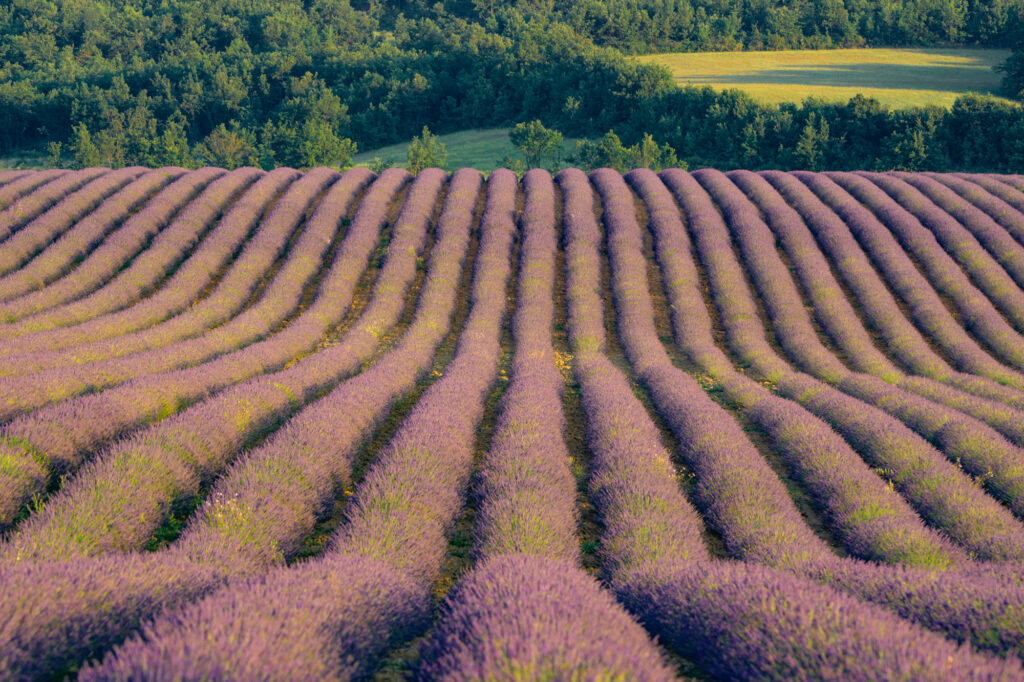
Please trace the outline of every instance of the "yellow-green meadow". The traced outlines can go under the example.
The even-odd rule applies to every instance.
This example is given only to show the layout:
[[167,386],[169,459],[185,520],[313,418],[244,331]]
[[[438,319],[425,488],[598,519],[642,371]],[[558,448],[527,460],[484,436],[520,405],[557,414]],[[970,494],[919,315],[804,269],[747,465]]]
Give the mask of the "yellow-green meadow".
[[720,90],[731,88],[742,89],[761,101],[773,103],[798,102],[810,97],[843,102],[860,93],[895,107],[934,105],[950,106],[959,95],[969,92],[994,93],[998,91],[1001,77],[991,68],[1006,61],[1009,52],[1004,50],[954,48],[912,49],[866,48],[860,49],[725,52],[713,53],[670,53],[635,57],[640,62],[666,65],[678,84],[709,85]]

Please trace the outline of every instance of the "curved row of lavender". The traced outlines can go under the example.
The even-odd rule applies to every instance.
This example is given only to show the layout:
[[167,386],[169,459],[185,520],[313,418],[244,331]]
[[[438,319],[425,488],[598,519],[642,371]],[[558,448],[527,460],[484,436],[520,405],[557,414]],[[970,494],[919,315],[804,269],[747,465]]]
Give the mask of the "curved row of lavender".
[[[1019,282],[1013,281],[1024,192],[998,176],[857,175],[849,182],[876,204],[869,210],[824,174],[669,172],[657,175],[567,172],[558,177],[565,217],[570,327],[590,446],[589,495],[602,521],[601,574],[614,592],[662,640],[715,676],[807,679],[912,676],[1019,679],[1024,591],[1019,580],[1021,392],[1003,354],[959,312],[977,294],[994,294],[990,331],[1011,323]],[[201,292],[175,300],[167,272],[213,250],[218,211],[232,207],[258,173],[204,207],[210,217],[179,231],[182,247],[147,284],[153,295],[120,298],[102,282],[73,284],[67,257],[76,247],[129,271],[153,250],[117,251],[115,235],[143,233],[142,207],[157,206],[168,225],[227,175],[194,181],[192,197],[157,205],[159,183],[154,172],[126,180],[98,171],[74,187],[110,193],[67,206],[83,216],[65,227],[39,220],[60,200],[51,185],[77,175],[56,173],[32,186],[29,174],[0,180],[0,198],[23,199],[35,215],[9,228],[27,246],[51,229],[52,240],[26,260],[25,279],[47,272],[30,295],[53,295],[56,312],[107,289],[106,315],[136,325],[124,350],[98,326],[52,315],[41,331],[0,341],[17,345],[70,331],[66,347],[8,354],[9,376],[43,385],[48,360],[77,366],[75,333],[85,342],[86,367],[116,366],[192,339],[197,349],[254,308],[280,310],[293,291],[332,321],[286,311],[270,328],[277,334],[207,358],[192,368],[130,378],[129,383],[19,417],[8,428],[3,474],[39,470],[43,486],[55,485],[59,472],[23,433],[69,452],[67,471],[98,456],[48,500],[40,493],[3,549],[3,592],[16,595],[0,634],[10,677],[59,676],[113,647],[166,607],[173,612],[85,676],[362,676],[390,646],[429,626],[429,589],[448,550],[444,539],[464,505],[479,412],[452,413],[457,393],[432,388],[399,431],[411,440],[383,451],[393,464],[374,489],[375,464],[354,498],[367,503],[347,516],[357,531],[340,550],[300,568],[280,569],[347,493],[360,446],[422,377],[446,331],[440,292],[458,280],[459,257],[441,252],[441,223],[413,322],[391,352],[375,350],[403,312],[422,247],[388,252],[406,271],[404,289],[380,285],[364,316],[331,311],[328,293],[355,289],[365,280],[350,253],[345,275],[321,273],[325,255],[346,248],[344,203],[338,175],[276,176],[281,189],[252,201],[248,226],[230,232],[236,246],[218,251],[223,275],[207,269]],[[599,584],[579,570],[573,483],[561,434],[561,377],[551,361],[548,265],[558,249],[549,230],[521,256],[512,383],[499,408],[492,450],[481,464],[475,568],[450,592],[421,656],[423,679],[602,673],[655,680],[672,677],[660,652]],[[644,240],[633,191],[643,200],[682,355],[667,353],[654,322]],[[289,248],[248,278],[279,277],[245,295],[218,289],[247,246],[270,239]],[[600,248],[607,251],[618,330],[635,385],[606,356]],[[291,181],[322,184],[325,197],[274,236],[271,217]],[[553,221],[556,195],[546,172],[525,178],[524,226]],[[514,220],[515,178],[501,172],[491,177],[483,225]],[[458,353],[485,358],[501,327],[503,288],[471,329],[495,328],[486,342],[463,334]],[[466,359],[434,384],[486,397],[488,371]],[[440,418],[459,426],[440,480],[425,480],[438,442],[424,425]],[[452,178],[446,200],[469,226],[480,177],[464,171]],[[644,390],[674,435],[680,451],[669,452],[635,393]],[[725,542],[719,552],[770,566],[708,560],[703,523]],[[688,468],[695,511],[680,488],[673,457]],[[365,170],[348,203],[374,203]],[[906,252],[888,231],[894,215],[913,240]],[[927,233],[945,234],[953,258],[941,259]],[[215,608],[258,616],[254,625],[229,622]],[[279,593],[295,599],[287,618],[273,621]],[[212,644],[251,635],[251,646],[240,653]],[[509,275],[505,262],[477,262],[492,278]],[[872,305],[896,330],[886,333],[863,312]],[[395,172],[391,194],[376,198],[386,213],[404,179]],[[105,442],[153,420],[160,422],[106,449]],[[403,499],[429,521],[421,528],[401,512]],[[177,542],[155,553],[176,531],[183,514],[191,518]],[[840,558],[839,541],[853,554],[896,566]],[[199,612],[206,620],[197,631],[180,616]],[[174,612],[227,583],[214,599]],[[301,610],[332,603],[313,620]],[[210,318],[190,313],[215,300]],[[271,659],[264,671],[248,663],[250,657]],[[954,641],[1010,658],[992,659]],[[945,288],[966,283],[957,301]],[[765,435],[756,447],[744,431]]]
[[[878,376],[907,391],[902,393],[888,383],[848,372],[837,384],[841,390],[883,409],[932,442],[951,460],[958,462],[973,475],[986,477],[985,487],[1019,514],[1023,490],[1019,471],[1024,462],[1021,427],[1024,412],[997,400],[978,398],[922,377],[908,378],[894,366],[895,373]],[[868,354],[848,342],[863,330],[851,309],[830,316],[816,301],[815,310],[830,336],[846,351],[850,363],[874,374],[862,360]],[[821,376],[820,367],[814,367],[805,360],[813,354],[807,350],[815,345],[810,339],[814,333],[798,295],[790,291],[787,306],[800,317],[786,334],[778,333],[793,360],[798,360],[793,350],[798,349],[808,370]],[[828,273],[827,265],[821,261],[797,265],[801,277],[806,277],[807,287],[819,291],[836,290],[834,281],[821,283],[823,273]],[[776,220],[778,226],[787,225],[786,235],[794,234],[800,226],[799,217],[773,208],[774,213],[783,213],[784,220]],[[781,207],[782,197],[768,195],[761,200],[762,206]],[[783,265],[776,261],[774,279],[781,279]],[[866,443],[861,453],[870,458],[872,449]],[[927,456],[937,463],[934,452]],[[908,463],[905,452],[901,457]]]
[[[115,276],[84,296],[37,312],[13,324],[0,326],[0,335],[6,354],[5,375],[17,374],[18,360],[24,360],[26,354],[41,354],[104,339],[116,338],[157,323],[188,306],[207,287],[214,276],[236,253],[238,247],[263,216],[264,210],[299,174],[284,168],[267,174],[244,168],[226,174],[214,181],[151,241],[150,246]],[[148,204],[141,217],[145,221],[159,219],[166,215],[159,208]],[[174,270],[174,276],[166,277],[169,270]]]
[[[678,487],[657,487],[654,478],[628,481],[636,472],[622,468],[615,476],[633,496],[607,505],[606,514],[620,505],[632,511],[640,500],[668,515],[664,526],[691,538],[688,549],[665,554],[660,550],[671,540],[649,530],[648,515],[635,517],[623,525],[634,528],[617,544],[610,577],[620,598],[659,636],[699,662],[707,672],[729,679],[890,679],[915,675],[923,677],[961,676],[965,679],[1014,679],[1022,670],[1018,662],[987,658],[912,625],[879,608],[866,605],[794,576],[764,567],[728,562],[708,563],[700,537],[700,519],[689,506],[671,502],[679,494]],[[630,193],[618,174],[599,170],[592,176],[601,196],[615,302],[624,344],[638,361],[665,353],[655,332],[641,235]],[[579,248],[588,254],[569,260],[571,288],[577,286],[584,314],[571,319],[577,338],[601,338],[603,331],[591,310],[602,305],[592,276],[573,283],[572,269],[583,262],[583,273],[593,272],[601,236],[595,225],[576,234]],[[601,449],[627,456],[637,447],[626,431],[607,418],[591,420],[592,429],[608,428],[608,437],[600,442]],[[588,416],[595,414],[617,393],[606,387],[604,400],[588,408]],[[575,192],[590,194],[581,178],[576,180]],[[626,384],[617,392],[624,399],[631,397]],[[661,479],[673,481],[671,465]],[[621,408],[616,415],[630,412]]]
[[38,175],[45,182],[35,183],[36,178],[28,178],[23,186],[26,190],[31,187],[30,191],[9,192],[0,212],[0,241],[6,241],[15,233],[87,183],[99,179],[111,170],[104,168],[90,168],[79,171],[44,171]]
[[[891,489],[830,426],[797,404],[780,396],[736,370],[724,355],[709,363],[706,359],[702,368],[721,384],[725,395],[765,434],[774,450],[784,460],[788,473],[802,483],[822,512],[826,522],[851,553],[867,559],[923,565],[947,566],[967,560],[966,554],[925,524],[912,508]],[[753,297],[738,259],[734,256],[728,227],[695,177],[681,172],[664,173],[665,180],[688,216],[696,250],[705,270],[714,302],[732,351],[766,381],[782,383],[792,372],[768,344]],[[878,428],[875,420],[860,424],[869,429]]]
[[[0,278],[0,299],[7,301],[44,286],[65,274],[104,240],[114,243],[120,239],[120,223],[130,216],[137,217],[139,207],[151,199],[161,203],[165,200],[162,196],[152,196],[173,181],[187,174],[183,168],[165,168],[144,173],[106,198],[99,187],[91,200],[103,200],[99,205],[84,203],[85,213],[80,214],[64,202],[55,207],[72,227],[62,232],[58,238],[44,238],[45,248],[32,256],[30,260]],[[107,280],[116,268],[107,272],[101,271],[95,274]],[[15,253],[26,250],[26,244],[11,249]],[[159,228],[158,224],[151,228],[155,233]]]
[[[973,579],[962,576],[948,577],[911,570],[893,571],[856,562],[816,562],[800,568],[819,578],[841,576],[833,582],[856,592],[859,588],[860,595],[891,607],[898,612],[931,628],[951,635],[961,641],[972,640],[976,645],[1003,653],[1014,648],[1019,641],[1020,630],[1007,624],[1013,621],[1021,606],[1019,590],[1000,590],[994,581]],[[699,300],[700,293],[692,289],[681,305],[676,306],[676,310],[687,310],[688,301]],[[664,256],[674,259],[673,251],[665,249]],[[825,566],[829,568],[811,571],[810,566]],[[712,344],[709,327],[706,341]],[[681,241],[672,241],[677,247]],[[700,339],[699,327],[695,332]],[[972,593],[978,599],[970,599]]]
[[[1024,459],[1024,454],[983,424],[868,375],[851,372],[820,340],[786,266],[774,248],[775,236],[732,182],[717,172],[699,172],[695,176],[712,194],[725,215],[730,232],[768,316],[776,339],[792,361],[813,376],[793,372],[790,365],[769,348],[759,324],[753,297],[738,275],[737,261],[719,267],[720,272],[731,267],[733,279],[718,285],[733,292],[732,298],[716,297],[723,316],[741,319],[729,330],[736,353],[765,377],[775,382],[780,393],[794,400],[831,425],[875,468],[884,471],[888,479],[925,518],[977,555],[986,558],[1004,559],[1024,557],[1023,528],[1004,507],[985,495],[947,459],[907,426],[930,438],[943,427],[949,435],[941,445],[947,457],[962,461],[969,470],[979,468],[977,460],[984,457],[984,469],[1000,471],[994,479],[1015,483],[1013,471]],[[718,248],[702,250],[702,257],[724,263],[720,240]],[[775,203],[761,195],[760,204],[779,212]],[[956,442],[956,427],[972,436]],[[719,224],[719,240],[725,239],[723,225]],[[833,384],[856,399],[835,390]],[[1003,494],[1012,502],[1015,496]]]
[[[448,547],[448,537],[462,510],[472,468],[477,427],[483,415],[484,403],[497,374],[515,227],[516,176],[509,171],[496,171],[488,180],[486,205],[481,219],[468,317],[460,335],[454,359],[423,395],[370,467],[347,506],[345,523],[334,533],[330,547],[321,558],[222,590],[194,605],[162,617],[106,658],[101,665],[84,670],[79,679],[213,679],[352,679],[366,674],[387,646],[422,629],[430,617],[429,587],[439,577]],[[420,353],[406,360],[423,372],[431,365],[436,347],[446,330],[435,319],[436,341],[411,347]],[[475,195],[461,195],[464,207],[472,210]]]
[[[805,208],[788,192],[783,192],[815,233],[820,247],[843,277],[844,283],[856,292],[858,300],[878,333],[884,334],[891,348],[900,348],[904,338],[913,338],[915,326],[937,355],[964,372],[983,377],[1016,389],[1024,389],[1024,375],[1001,363],[975,338],[977,331],[968,332],[957,320],[925,277],[882,221],[886,214],[882,211],[877,215],[841,186],[824,174],[796,172],[792,174],[812,191],[810,207]],[[893,350],[895,356],[920,375],[929,376],[916,358],[926,353],[918,346],[910,352]],[[868,301],[886,299],[885,290],[891,290],[889,298],[906,310],[905,314],[881,316],[879,304]],[[819,211],[815,199],[840,219],[841,223],[826,226],[812,216]],[[897,213],[899,208],[885,202],[885,209]],[[910,327],[898,321],[908,317]],[[971,386],[969,379],[956,385]]]
[[[998,294],[1002,289],[987,278],[983,281],[974,279],[975,275],[1003,273],[1000,283],[1008,287],[1000,298],[1013,298],[1012,290],[1017,288],[999,266],[987,267],[980,263],[971,269],[971,277],[963,270],[939,242],[932,229],[949,226],[954,219],[926,199],[913,187],[900,187],[898,178],[885,184],[896,198],[867,178],[851,173],[827,173],[826,176],[844,189],[865,207],[874,212],[895,238],[891,243],[897,253],[913,260],[925,278],[926,288],[944,296],[962,320],[962,324],[1002,362],[1017,371],[1024,369],[1024,350],[1019,332],[985,294],[982,287]],[[900,204],[899,200],[914,202],[911,207],[923,205],[916,211],[925,217],[928,226],[924,225],[913,212]]]
[[[7,209],[11,204],[35,189],[64,175],[68,174],[70,171],[58,169],[37,172],[27,171],[6,171],[5,176],[7,180],[0,188],[0,211]],[[10,235],[11,228],[4,232],[0,233],[0,241]]]
[[[385,421],[394,403],[410,390],[429,363],[447,328],[456,304],[456,290],[469,246],[475,200],[481,184],[480,174],[469,170],[456,173],[447,194],[414,319],[396,346],[359,375],[343,383],[289,420],[260,446],[240,457],[222,476],[175,543],[162,552],[15,563],[1,579],[9,593],[23,596],[9,603],[6,656],[11,671],[39,676],[103,653],[162,609],[194,600],[227,581],[256,576],[294,558],[306,538],[351,486],[351,472],[361,444]],[[377,242],[372,220],[357,219],[352,225],[365,245]],[[304,371],[315,374],[324,366],[306,362]],[[95,609],[98,602],[110,605],[104,610]],[[325,349],[319,353],[338,356]]]
[[[873,272],[870,260],[840,216],[792,174],[765,171],[762,175],[781,196],[783,202],[747,173],[729,175],[744,187],[756,187],[750,198],[766,197],[758,202],[796,270],[797,279],[814,304],[815,314],[834,344],[844,351],[859,371],[871,373],[910,390],[953,406],[963,404],[1019,444],[1020,428],[1003,417],[997,402],[1015,408],[1024,407],[1024,393],[989,378],[990,374],[1014,375],[974,343],[937,300],[903,302],[911,310],[929,311],[919,319],[929,320],[922,331],[903,315],[897,298]],[[878,349],[873,349],[868,329],[880,338]],[[866,224],[874,219],[868,214],[859,215]],[[938,384],[947,384],[960,392],[948,391]],[[832,189],[837,197],[844,191],[833,185]],[[972,401],[966,393],[985,399]],[[851,293],[847,300],[844,285]],[[853,303],[862,311],[859,317]],[[882,351],[893,354],[891,360]],[[912,374],[901,372],[903,366]]]
[[55,247],[54,241],[61,237],[67,237],[79,231],[80,219],[94,211],[105,199],[146,173],[146,169],[139,167],[129,167],[103,174],[89,182],[76,191],[66,194],[44,213],[14,233],[4,241],[4,247],[0,254],[0,276],[4,276],[22,267],[43,250],[49,251]]
[[[30,555],[92,554],[105,549],[129,549],[146,543],[149,534],[173,511],[172,503],[189,499],[201,485],[200,473],[211,473],[226,464],[224,459],[342,378],[354,374],[373,353],[383,334],[398,321],[407,304],[405,294],[415,278],[417,257],[424,245],[436,195],[447,174],[442,171],[422,175],[417,181],[423,191],[411,195],[396,226],[388,261],[374,285],[375,299],[345,331],[343,338],[324,352],[307,355],[322,343],[326,332],[343,319],[386,217],[390,200],[408,176],[402,170],[382,175],[375,200],[363,201],[361,229],[348,231],[354,244],[335,253],[335,261],[321,283],[314,303],[280,332],[208,364],[168,374],[148,375],[115,389],[63,402],[4,428],[6,448],[20,453],[30,475],[13,479],[14,500],[23,502],[58,470],[73,471],[91,451],[82,442],[91,445],[170,413],[174,415],[131,437],[114,443],[38,512],[30,516],[0,552],[16,556],[31,545]],[[46,449],[12,433],[16,427],[50,437]],[[75,424],[78,433],[54,433],[45,420]],[[143,523],[121,513],[121,504],[139,504]],[[346,207],[327,202],[323,220],[336,220]],[[181,405],[219,390],[213,397],[175,415]],[[40,452],[49,456],[50,469],[35,473],[29,466],[39,466]],[[156,486],[152,496],[138,497],[132,493],[141,486]],[[117,537],[116,526],[131,537]],[[154,462],[166,461],[166,468],[156,468]],[[96,493],[111,486],[110,496]],[[301,357],[300,361],[284,369],[277,369]]]
[[[138,377],[196,365],[246,346],[263,338],[295,311],[307,286],[322,270],[324,256],[339,228],[338,221],[312,221],[297,235],[305,214],[313,208],[313,201],[338,181],[338,173],[326,170],[322,173],[310,172],[297,181],[277,202],[258,232],[234,262],[222,283],[239,294],[242,302],[259,289],[260,297],[242,313],[206,333],[172,344],[118,358],[49,369],[26,376],[9,378],[0,390],[0,420],[5,421],[47,404],[85,393],[96,392]],[[354,173],[346,178],[342,195],[333,199],[347,206],[366,181]],[[279,270],[268,276],[278,259],[282,259]],[[231,274],[242,274],[242,283]]]
[[[907,618],[966,643],[1001,653],[1024,650],[1024,629],[1018,624],[1024,609],[1024,591],[1017,585],[977,575],[977,567],[969,567],[967,576],[849,561],[837,562],[821,551],[804,561],[788,564],[812,577],[847,590],[864,599],[887,606]],[[656,176],[648,171],[636,171],[627,177],[647,204],[658,260],[664,275],[677,342],[695,362],[728,362],[713,340],[711,319],[702,300],[699,275],[690,256],[689,238],[672,199]],[[714,477],[738,482],[736,493],[717,497],[714,515],[704,508],[705,517],[718,531],[734,556],[753,558],[763,563],[785,565],[769,558],[788,549],[781,532],[795,527],[792,522],[775,514],[775,532],[750,533],[751,519],[759,519],[772,503],[792,506],[792,501],[780,485],[769,498],[764,494],[772,479],[747,475],[759,465],[767,468],[756,454],[747,457],[731,477],[720,466],[709,470]],[[730,420],[706,417],[700,420],[712,428],[702,440],[687,440],[680,435],[683,453],[695,451],[706,456],[742,452],[742,443],[714,438],[713,433],[727,434]],[[681,401],[658,407],[668,420],[688,403]],[[740,554],[732,538],[739,537],[748,541]],[[691,464],[700,479],[702,458]],[[663,386],[675,387],[676,382],[666,382]],[[657,400],[657,388],[651,390]],[[807,546],[806,539],[798,547]]]
[[[155,178],[140,178],[133,186],[147,180],[147,184],[161,180],[159,173],[164,172],[169,183],[156,194],[134,193],[134,197],[115,196],[80,222],[104,227],[113,223],[117,229],[103,237],[103,241],[91,250],[85,246],[79,236],[62,250],[73,259],[73,268],[69,270],[64,262],[58,264],[65,268],[57,274],[54,259],[39,257],[32,265],[36,267],[36,272],[17,271],[10,276],[12,287],[6,292],[0,314],[8,323],[84,296],[110,281],[166,228],[171,220],[208,185],[226,172],[219,169],[205,168],[179,176],[171,169],[159,171]],[[132,203],[124,203],[129,199],[135,199]]]

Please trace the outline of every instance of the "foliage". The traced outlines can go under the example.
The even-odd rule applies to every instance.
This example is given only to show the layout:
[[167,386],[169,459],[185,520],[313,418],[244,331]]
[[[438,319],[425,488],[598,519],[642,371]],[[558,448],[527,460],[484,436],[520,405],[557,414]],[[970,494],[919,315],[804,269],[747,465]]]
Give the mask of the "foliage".
[[416,174],[425,169],[433,167],[444,168],[447,160],[447,151],[445,145],[438,140],[437,136],[431,133],[428,127],[424,126],[420,136],[414,137],[408,149],[408,168],[411,173]]
[[644,168],[656,170],[672,167],[686,167],[685,162],[680,162],[674,149],[668,144],[659,145],[650,134],[644,134],[640,142],[629,147],[624,146],[615,131],[609,131],[598,141],[582,140],[577,143],[577,160],[582,167],[591,170],[605,167],[612,168],[620,172],[636,168]]
[[[425,126],[439,133],[527,121],[580,138],[615,129],[625,146],[640,144],[646,132],[692,165],[764,167],[822,166],[1013,171],[1023,167],[1019,150],[991,153],[1020,128],[1020,111],[970,100],[946,115],[927,111],[894,112],[866,103],[764,106],[736,93],[676,89],[667,70],[626,61],[621,50],[825,47],[868,44],[1010,44],[1024,0],[965,3],[959,0],[903,0],[897,12],[889,0],[810,0],[784,5],[752,0],[584,1],[556,7],[554,3],[376,0],[354,7],[344,0],[208,0],[140,0],[114,19],[103,0],[12,0],[0,13],[0,153],[61,142],[75,165],[196,165],[205,163],[346,167],[358,147],[371,149],[409,139]],[[970,148],[953,131],[980,115],[989,126],[974,125]]]
[[1014,33],[1015,40],[1012,46],[1013,50],[1006,63],[996,69],[1003,74],[1002,87],[1003,93],[1007,96],[1015,99],[1024,100],[1024,14],[1017,17],[1017,29]]
[[559,131],[546,128],[538,119],[527,123],[519,123],[510,131],[509,136],[511,142],[522,151],[526,159],[526,168],[538,168],[545,159],[553,164],[558,164],[558,157],[563,141],[563,136]]

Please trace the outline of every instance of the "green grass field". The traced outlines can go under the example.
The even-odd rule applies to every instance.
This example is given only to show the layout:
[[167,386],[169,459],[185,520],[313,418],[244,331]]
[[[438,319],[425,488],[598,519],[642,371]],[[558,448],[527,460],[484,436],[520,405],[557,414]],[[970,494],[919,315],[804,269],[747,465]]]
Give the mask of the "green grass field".
[[641,62],[663,64],[669,68],[679,84],[711,85],[717,89],[738,88],[767,103],[800,102],[808,96],[844,102],[860,92],[893,107],[921,106],[931,104],[950,106],[958,95],[969,92],[996,93],[1002,77],[991,69],[1006,60],[1010,53],[1004,50],[947,48],[943,49],[861,49],[707,53],[673,53],[635,57]]
[[[502,159],[508,156],[514,159],[523,159],[522,155],[509,141],[509,128],[492,128],[467,130],[439,136],[440,141],[445,144],[448,152],[447,167],[451,169],[471,167],[484,171],[489,171],[500,167]],[[354,165],[370,165],[375,157],[392,161],[395,166],[404,166],[407,162],[407,149],[411,140],[401,143],[360,153],[353,158]],[[563,147],[563,159],[575,151],[576,138],[566,138]]]
[[[0,156],[0,171],[4,170],[25,169],[43,169],[49,167],[50,163],[50,156],[44,148],[25,148],[4,156]],[[66,154],[65,156],[65,163],[69,162]]]

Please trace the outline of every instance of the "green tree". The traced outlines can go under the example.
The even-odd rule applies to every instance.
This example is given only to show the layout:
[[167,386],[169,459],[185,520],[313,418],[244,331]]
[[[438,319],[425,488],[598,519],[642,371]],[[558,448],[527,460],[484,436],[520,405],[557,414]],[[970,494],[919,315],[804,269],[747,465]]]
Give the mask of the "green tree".
[[379,174],[388,169],[394,167],[395,163],[391,158],[383,159],[379,156],[375,156],[369,165],[369,169],[373,172]]
[[577,144],[577,159],[582,166],[588,170],[604,167],[613,168],[620,172],[625,171],[630,159],[629,151],[622,143],[620,137],[610,130],[597,142],[586,140],[580,140]]
[[257,150],[250,136],[245,131],[234,124],[230,129],[223,124],[219,124],[196,148],[196,156],[208,165],[232,169],[257,163]]
[[675,149],[668,144],[659,145],[652,135],[645,133],[640,142],[627,148],[613,131],[609,131],[597,142],[582,140],[577,143],[577,162],[587,170],[607,167],[623,172],[635,168],[647,168],[655,170],[671,167],[688,167],[685,163],[679,161]]
[[820,170],[830,138],[828,121],[825,117],[811,112],[794,149],[794,158],[801,168],[808,170]]
[[72,150],[75,165],[80,168],[87,168],[99,166],[103,162],[97,145],[93,142],[92,135],[84,123],[80,123],[74,128],[73,135]]
[[154,146],[155,165],[166,165],[186,167],[193,167],[195,163],[187,136],[184,117],[176,111],[162,126],[162,130]]
[[[1002,83],[1002,93],[1008,97],[1024,101],[1024,38],[1015,48],[1006,62],[995,69],[1003,74]],[[1024,31],[1024,18],[1021,19],[1022,29]]]
[[47,150],[49,155],[48,164],[50,168],[60,168],[63,146],[61,142],[52,141],[47,144]]
[[510,142],[522,151],[526,159],[527,168],[535,168],[540,166],[543,160],[548,160],[553,164],[557,163],[557,158],[561,150],[563,139],[561,132],[546,128],[539,119],[528,123],[519,123],[509,132]]
[[445,144],[440,141],[436,135],[431,134],[427,126],[424,126],[419,137],[414,137],[408,148],[408,168],[411,173],[416,174],[423,169],[433,167],[445,168],[447,160],[447,150]]
[[674,150],[669,144],[659,145],[651,134],[645,133],[640,143],[631,148],[633,159],[633,168],[646,168],[659,171],[665,168],[680,167],[680,163]]
[[310,120],[305,122],[300,130],[298,149],[299,155],[299,167],[306,168],[317,166],[333,167],[342,169],[350,166],[352,158],[357,152],[357,144],[350,139],[338,137],[332,125],[325,121]]

